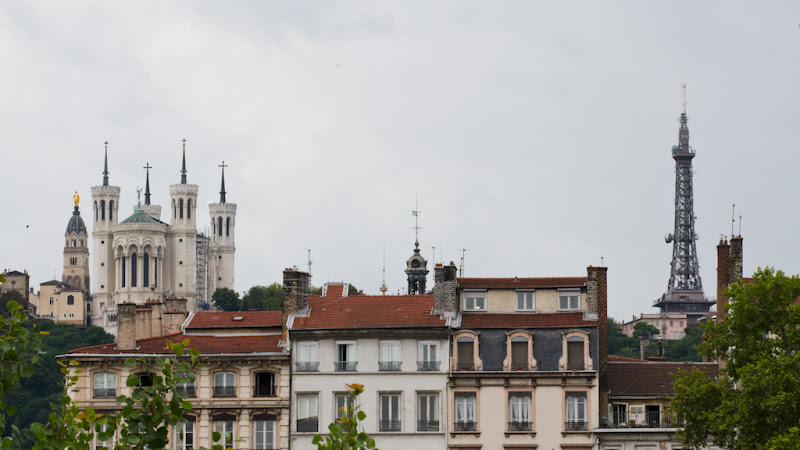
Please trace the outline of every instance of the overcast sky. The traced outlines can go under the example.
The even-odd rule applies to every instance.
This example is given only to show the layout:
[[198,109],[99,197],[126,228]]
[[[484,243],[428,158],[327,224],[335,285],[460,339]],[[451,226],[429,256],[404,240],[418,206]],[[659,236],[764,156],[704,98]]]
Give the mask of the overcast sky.
[[110,183],[122,187],[121,216],[128,216],[145,181],[144,164],[151,163],[152,203],[168,205],[168,185],[179,182],[181,138],[187,138],[188,182],[200,185],[202,227],[208,223],[207,203],[218,200],[220,161],[225,160],[228,201],[237,203],[236,291],[281,280],[284,267],[306,268],[307,250],[311,248],[313,284],[345,280],[370,293],[379,294],[383,249],[386,253],[386,281],[391,293],[405,288],[404,267],[414,245],[412,208],[418,195],[423,256],[458,263],[465,247],[465,276],[585,276],[587,265],[609,266],[609,314],[620,319],[651,310],[652,301],[667,289],[672,248],[663,238],[673,227],[674,165],[670,150],[677,141],[681,81],[686,81],[691,145],[696,149],[694,188],[701,273],[707,295],[715,298],[716,243],[731,232],[731,203],[742,216],[745,273],[769,264],[793,274],[800,272],[797,205],[800,132],[800,10],[799,2],[429,2],[312,2],[3,2],[0,6],[0,134],[2,204],[0,269],[28,269],[35,285],[61,275],[64,230],[71,215],[73,191],[81,194],[84,218],[91,231],[90,188],[102,182],[103,142],[109,140]]

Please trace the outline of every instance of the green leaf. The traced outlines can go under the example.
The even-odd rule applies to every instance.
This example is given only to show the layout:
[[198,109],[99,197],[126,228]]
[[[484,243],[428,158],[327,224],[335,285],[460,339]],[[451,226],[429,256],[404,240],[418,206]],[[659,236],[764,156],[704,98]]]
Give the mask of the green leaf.
[[128,358],[130,359],[126,359],[124,363],[125,365],[126,366],[130,368],[134,368],[138,365],[137,364],[136,360],[132,359]]

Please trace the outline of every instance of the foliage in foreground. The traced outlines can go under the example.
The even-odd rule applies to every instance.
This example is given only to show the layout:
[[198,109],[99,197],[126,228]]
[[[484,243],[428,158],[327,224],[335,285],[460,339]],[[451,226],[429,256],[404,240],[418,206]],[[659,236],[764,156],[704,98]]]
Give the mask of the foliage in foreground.
[[721,323],[709,324],[706,329],[706,339],[699,347],[699,352],[710,360],[719,360],[724,368],[717,379],[710,379],[695,368],[690,372],[681,371],[674,382],[675,394],[671,402],[672,409],[685,420],[685,428],[680,432],[685,444],[702,448],[710,435],[716,445],[734,450],[758,448],[769,449],[800,449],[800,343],[800,305],[796,302],[800,294],[800,278],[787,276],[770,268],[756,271],[752,283],[737,282],[726,291],[730,301],[727,307],[728,315]]
[[359,423],[366,418],[366,414],[363,412],[358,404],[357,397],[364,391],[364,386],[359,384],[346,385],[349,394],[349,398],[344,407],[339,409],[340,414],[339,418],[328,426],[329,434],[324,438],[320,435],[315,435],[312,441],[312,445],[317,445],[317,450],[351,450],[376,449],[374,439],[363,431],[359,431]]

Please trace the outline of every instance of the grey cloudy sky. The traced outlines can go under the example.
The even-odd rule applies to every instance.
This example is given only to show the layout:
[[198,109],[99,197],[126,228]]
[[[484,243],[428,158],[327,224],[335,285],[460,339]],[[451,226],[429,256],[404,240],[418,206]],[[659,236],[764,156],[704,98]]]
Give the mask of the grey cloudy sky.
[[730,234],[731,202],[742,215],[746,273],[766,264],[800,273],[796,232],[800,126],[800,3],[777,2],[328,2],[312,2],[4,2],[0,6],[0,144],[3,194],[1,268],[28,269],[37,285],[61,273],[64,228],[71,214],[73,190],[80,192],[88,227],[90,187],[101,182],[103,141],[108,140],[111,183],[122,187],[121,209],[130,212],[145,175],[141,167],[150,162],[153,203],[168,204],[168,185],[179,181],[181,138],[187,138],[189,182],[199,184],[201,205],[218,199],[220,161],[227,162],[228,200],[238,203],[236,289],[280,281],[283,267],[304,267],[307,249],[312,249],[314,284],[343,280],[378,294],[384,245],[390,292],[405,287],[404,263],[413,250],[413,200],[418,193],[423,256],[431,260],[432,246],[443,249],[444,260],[457,262],[466,247],[466,276],[580,276],[603,256],[609,268],[609,314],[620,319],[645,311],[666,288],[672,247],[662,240],[673,224],[674,164],[669,150],[677,141],[681,80],[686,82],[695,173],[695,204],[701,272],[708,295],[715,296],[715,247],[721,234]]

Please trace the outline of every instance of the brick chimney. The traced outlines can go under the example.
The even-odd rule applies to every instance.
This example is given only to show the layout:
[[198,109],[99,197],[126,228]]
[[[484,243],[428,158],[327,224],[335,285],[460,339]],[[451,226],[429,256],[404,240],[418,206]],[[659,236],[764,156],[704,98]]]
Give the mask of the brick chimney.
[[449,265],[436,264],[434,268],[434,313],[439,314],[449,313],[454,314],[457,308],[457,268],[451,260]]
[[167,298],[164,300],[165,306],[165,310],[163,320],[164,334],[172,334],[181,332],[181,326],[188,317],[187,302],[186,298]]
[[152,337],[152,311],[150,304],[144,303],[146,304],[137,305],[135,323],[136,332],[135,334],[137,339],[143,339]]
[[310,277],[309,273],[300,271],[292,268],[288,268],[283,271],[283,299],[282,303],[283,329],[283,342],[288,343],[287,326],[287,321],[290,315],[308,312],[308,294]]
[[136,311],[137,305],[134,303],[121,303],[117,305],[118,311],[118,322],[117,349],[122,350],[132,350],[136,348]]
[[[718,265],[717,270],[717,291],[716,308],[717,322],[721,322],[725,315],[724,308],[728,301],[728,297],[722,293],[728,287],[731,282],[731,247],[726,240],[721,238],[717,248]],[[740,250],[741,248],[741,239],[740,241]]]
[[730,282],[732,283],[736,282],[743,278],[743,239],[741,235],[730,238],[730,271],[731,269]]
[[600,399],[600,407],[601,423],[605,423],[608,419],[604,417],[608,412],[608,382],[607,378],[608,344],[607,307],[607,267],[599,267],[589,266],[587,269],[587,304],[590,296],[589,289],[596,289],[594,296],[596,301],[595,306],[589,305],[590,309],[595,308],[597,316],[598,328],[598,354],[599,362],[598,367]]

